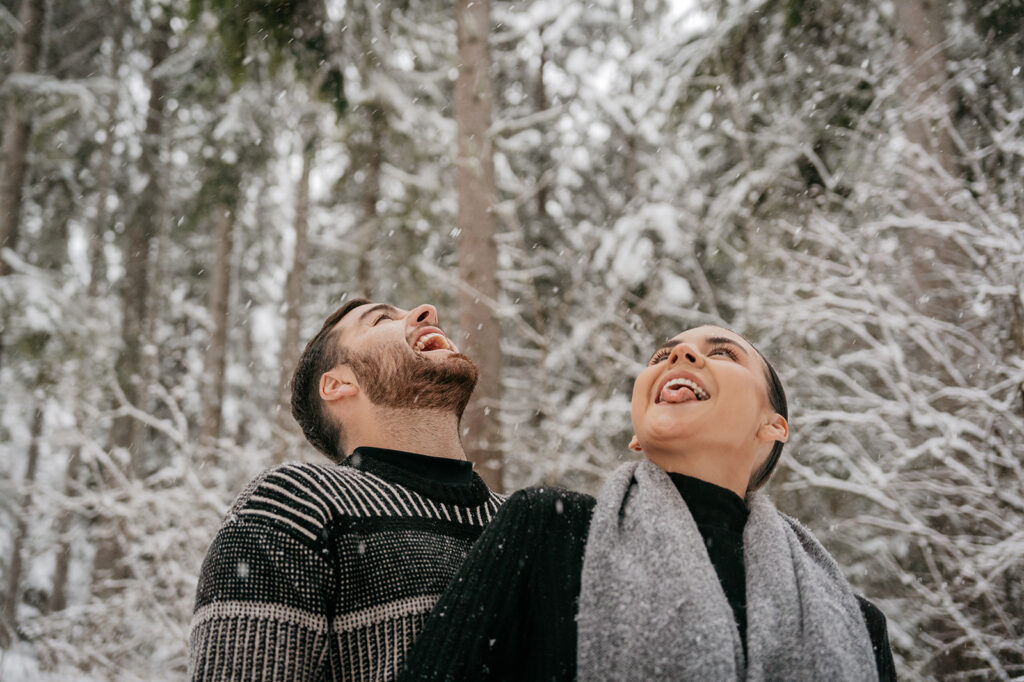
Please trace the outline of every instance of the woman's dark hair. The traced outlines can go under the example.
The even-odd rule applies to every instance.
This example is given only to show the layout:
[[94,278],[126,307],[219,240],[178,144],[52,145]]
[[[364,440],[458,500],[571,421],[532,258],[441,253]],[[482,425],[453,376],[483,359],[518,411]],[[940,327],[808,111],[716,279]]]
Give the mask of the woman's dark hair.
[[[755,348],[765,364],[766,372],[767,394],[771,407],[784,418],[788,420],[788,406],[783,386],[779,377],[772,365],[759,350]],[[760,467],[754,471],[748,483],[747,490],[752,491],[759,489],[767,482],[777,465],[784,445],[783,441],[776,441],[769,455]]]
[[335,310],[325,321],[320,330],[307,344],[299,359],[291,381],[291,412],[301,428],[306,439],[318,450],[335,462],[343,461],[344,456],[339,447],[342,435],[342,426],[328,414],[319,395],[320,376],[347,360],[347,352],[337,342],[334,328],[341,319],[354,309],[371,302],[363,299],[353,299]]

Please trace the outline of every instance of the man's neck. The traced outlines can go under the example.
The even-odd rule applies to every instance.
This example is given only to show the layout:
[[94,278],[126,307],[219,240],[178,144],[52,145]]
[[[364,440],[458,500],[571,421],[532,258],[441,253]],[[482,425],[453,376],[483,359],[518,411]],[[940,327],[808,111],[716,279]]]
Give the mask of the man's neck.
[[402,409],[378,408],[366,428],[360,429],[358,433],[353,433],[350,441],[352,448],[363,446],[405,451],[430,456],[461,460],[467,460],[458,432],[458,419],[451,412],[416,409]]

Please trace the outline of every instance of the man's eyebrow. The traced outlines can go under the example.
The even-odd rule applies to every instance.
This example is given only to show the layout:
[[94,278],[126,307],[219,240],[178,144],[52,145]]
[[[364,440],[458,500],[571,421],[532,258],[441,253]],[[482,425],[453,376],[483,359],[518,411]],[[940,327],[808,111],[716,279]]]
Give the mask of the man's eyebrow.
[[391,305],[382,303],[372,306],[366,310],[360,315],[359,322],[361,323],[368,317],[374,313],[381,310],[396,311],[398,309]]

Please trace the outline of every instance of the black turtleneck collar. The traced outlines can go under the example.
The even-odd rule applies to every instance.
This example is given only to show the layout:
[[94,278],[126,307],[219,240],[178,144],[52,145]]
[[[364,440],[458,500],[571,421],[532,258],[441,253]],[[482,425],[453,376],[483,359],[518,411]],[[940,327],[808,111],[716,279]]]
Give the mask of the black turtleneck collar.
[[747,651],[746,634],[746,600],[745,567],[743,548],[743,531],[750,512],[743,499],[733,491],[708,482],[678,473],[668,473],[680,493],[691,514],[704,541],[708,554],[733,613],[743,645],[745,656]]
[[372,473],[405,486],[436,500],[463,505],[479,505],[488,498],[490,492],[482,480],[473,470],[473,465],[470,461],[430,456],[402,451],[364,446],[356,448],[343,464]]
[[683,474],[670,472],[669,475],[686,503],[698,527],[718,528],[742,534],[749,512],[744,500],[732,490]]

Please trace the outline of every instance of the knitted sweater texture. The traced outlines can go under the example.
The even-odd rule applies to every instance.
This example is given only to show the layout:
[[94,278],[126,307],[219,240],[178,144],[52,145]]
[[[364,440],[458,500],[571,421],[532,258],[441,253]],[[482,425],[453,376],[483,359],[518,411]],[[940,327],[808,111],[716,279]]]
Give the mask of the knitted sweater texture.
[[[514,493],[475,545],[450,586],[441,597],[409,655],[399,680],[576,680],[577,646],[577,615],[584,555],[595,499],[587,495],[554,488],[531,488]],[[884,614],[870,602],[857,596],[870,636],[881,681],[896,679]],[[728,555],[742,554],[742,545],[709,553],[738,620],[742,615],[734,602],[742,603],[743,595],[725,575]],[[707,545],[712,538],[731,545],[739,541],[721,532],[712,516],[701,530]]]
[[194,680],[388,680],[394,678],[433,605],[504,498],[490,491],[476,474],[459,477],[427,476],[414,467],[400,467],[400,453],[360,448],[343,465],[286,464],[259,474],[237,498],[213,541],[201,569],[190,636],[190,677]]

